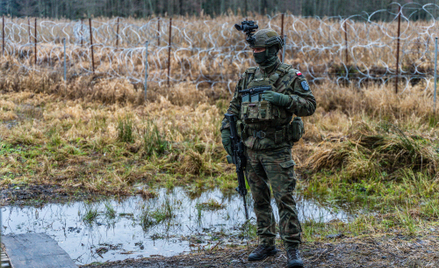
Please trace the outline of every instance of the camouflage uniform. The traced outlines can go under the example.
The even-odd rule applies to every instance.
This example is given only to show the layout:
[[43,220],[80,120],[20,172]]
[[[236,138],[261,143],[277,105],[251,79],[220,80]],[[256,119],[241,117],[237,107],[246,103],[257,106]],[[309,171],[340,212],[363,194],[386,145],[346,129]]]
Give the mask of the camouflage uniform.
[[[313,114],[316,108],[316,101],[303,75],[297,70],[286,64],[281,63],[277,57],[269,67],[248,68],[237,84],[233,98],[228,109],[228,113],[236,114],[239,119],[237,128],[246,147],[246,154],[248,159],[246,168],[247,178],[252,194],[254,202],[254,210],[257,217],[257,232],[261,244],[274,245],[275,235],[275,221],[270,202],[271,198],[270,184],[277,205],[279,210],[280,220],[279,224],[281,237],[287,247],[297,247],[301,241],[300,236],[301,230],[295,202],[292,194],[296,184],[294,168],[295,164],[291,155],[291,150],[294,142],[300,139],[303,129],[303,124],[298,116],[293,121],[293,115],[300,116],[308,116]],[[266,102],[262,101],[253,105],[248,99],[253,97],[239,92],[244,89],[253,88],[258,86],[272,86],[272,91],[288,96],[286,107],[271,105],[270,110],[265,109]],[[229,126],[227,120],[223,120],[221,131],[228,131]],[[259,109],[253,117],[260,119],[249,120],[252,115],[252,110],[257,105]],[[271,113],[272,120],[263,120],[268,113]]]

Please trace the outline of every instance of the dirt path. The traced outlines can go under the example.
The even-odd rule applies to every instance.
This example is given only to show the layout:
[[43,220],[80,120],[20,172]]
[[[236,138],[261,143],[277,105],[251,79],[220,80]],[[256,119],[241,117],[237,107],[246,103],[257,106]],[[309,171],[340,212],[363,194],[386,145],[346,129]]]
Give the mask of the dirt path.
[[[439,236],[413,237],[405,237],[396,235],[374,238],[370,237],[362,238],[343,238],[330,243],[315,242],[317,243],[305,243],[302,247],[302,256],[305,263],[305,267],[338,267],[342,268],[355,267],[372,267],[376,268],[401,267],[439,267]],[[155,268],[170,267],[285,267],[286,259],[283,249],[276,256],[270,257],[262,262],[248,262],[247,257],[252,249],[222,249],[212,252],[203,252],[177,256],[167,258],[163,257],[155,257],[135,260],[131,259],[97,265],[89,265],[81,267],[117,268],[122,267],[151,267]]]

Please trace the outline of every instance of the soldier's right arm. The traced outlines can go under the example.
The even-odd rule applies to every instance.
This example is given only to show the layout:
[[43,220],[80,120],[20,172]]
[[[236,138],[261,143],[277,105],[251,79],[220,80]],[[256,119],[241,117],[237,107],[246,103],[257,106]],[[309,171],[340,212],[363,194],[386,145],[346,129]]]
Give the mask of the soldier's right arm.
[[[241,99],[239,95],[239,90],[242,90],[243,78],[241,78],[236,85],[234,95],[231,101],[228,109],[227,112],[228,113],[234,114],[239,118],[241,106]],[[230,126],[226,118],[224,118],[222,122],[222,125],[221,130],[230,128]]]
[[240,92],[238,91],[243,89],[242,88],[243,78],[241,78],[236,85],[234,95],[230,103],[229,107],[227,111],[229,113],[235,114],[235,115],[239,116],[240,111],[241,107],[241,99],[238,93]]

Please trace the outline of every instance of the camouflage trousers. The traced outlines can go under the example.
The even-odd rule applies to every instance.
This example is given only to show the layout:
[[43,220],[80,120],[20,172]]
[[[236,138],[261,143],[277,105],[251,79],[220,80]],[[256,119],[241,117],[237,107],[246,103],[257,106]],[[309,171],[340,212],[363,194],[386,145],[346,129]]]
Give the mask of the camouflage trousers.
[[248,159],[247,166],[247,178],[252,194],[254,202],[254,209],[257,219],[257,233],[260,239],[260,244],[274,245],[276,234],[276,223],[272,209],[270,185],[279,211],[279,224],[280,236],[286,247],[297,247],[301,242],[301,227],[298,219],[298,215],[295,201],[292,195],[296,182],[294,168],[295,163],[292,159],[291,152],[291,147],[284,147],[282,148],[267,150],[251,150],[247,148],[247,155]]

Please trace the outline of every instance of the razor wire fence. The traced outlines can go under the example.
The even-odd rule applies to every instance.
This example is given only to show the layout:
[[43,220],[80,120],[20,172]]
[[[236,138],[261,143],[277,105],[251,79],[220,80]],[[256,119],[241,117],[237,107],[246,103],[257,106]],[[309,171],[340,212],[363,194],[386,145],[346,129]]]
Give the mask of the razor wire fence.
[[[65,55],[69,77],[94,73],[106,78],[125,78],[134,83],[144,82],[146,66],[148,71],[148,82],[163,84],[169,81],[173,83],[188,82],[213,87],[217,86],[226,87],[232,92],[231,86],[246,68],[255,65],[251,50],[245,41],[244,34],[233,27],[243,19],[232,15],[213,18],[178,17],[172,20],[163,18],[140,19],[107,19],[99,18],[91,20],[64,21],[29,18],[3,18],[2,41],[3,69],[17,67],[21,70],[41,72],[50,69],[62,68]],[[310,18],[279,14],[272,16],[255,15],[247,18],[256,20],[260,28],[269,27],[284,35],[286,41],[285,50],[285,62],[298,69],[314,84],[330,82],[342,85],[353,83],[359,86],[370,83],[386,86],[399,78],[402,89],[419,84],[424,89],[431,88],[434,71],[434,38],[438,36],[439,24],[433,14],[437,14],[439,6],[434,4],[420,5],[412,3],[401,5],[394,3],[384,10],[378,10],[370,14],[360,14],[344,18],[340,17]],[[394,17],[392,22],[378,21],[383,12]],[[410,19],[421,14],[429,19],[424,21],[414,21]],[[149,41],[147,60],[144,44]],[[63,44],[66,39],[66,54]]]

